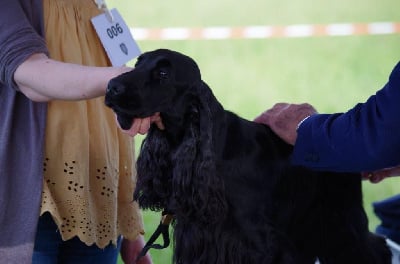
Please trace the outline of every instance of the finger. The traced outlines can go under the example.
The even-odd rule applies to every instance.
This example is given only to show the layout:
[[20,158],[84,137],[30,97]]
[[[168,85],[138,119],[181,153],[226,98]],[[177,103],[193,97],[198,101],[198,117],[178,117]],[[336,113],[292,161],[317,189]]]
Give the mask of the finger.
[[369,179],[372,175],[372,173],[368,172],[362,172],[361,175],[362,178],[366,180]]
[[133,136],[137,135],[138,132],[141,124],[141,120],[136,118],[133,121],[131,128],[127,130],[122,130],[123,132],[124,133],[129,135],[133,137]]
[[397,167],[389,168],[387,171],[387,175],[386,175],[387,177],[398,176],[400,175],[400,167],[396,166]]
[[271,109],[271,110],[273,109],[278,110],[286,108],[290,106],[292,104],[287,103],[279,102],[281,103],[276,103]]
[[253,121],[259,123],[265,123],[264,113],[262,113],[262,114],[258,116],[256,118],[255,117]]
[[269,109],[254,119],[254,121],[260,123],[265,124],[271,126],[277,119],[281,113],[282,110],[273,109]]
[[279,104],[275,104],[271,109],[269,109],[262,114],[265,116],[276,116],[281,114],[291,108],[295,108],[296,110],[297,105],[293,104],[283,103],[277,103]]
[[164,130],[165,128],[162,122],[162,120],[159,112],[155,113],[153,116],[152,115],[150,119],[151,123],[155,123],[157,127],[161,130]]
[[289,104],[285,103],[278,103],[276,104],[271,108],[263,112],[262,115],[268,114],[273,115],[275,115],[281,113],[281,112],[289,107]]
[[163,124],[161,119],[158,119],[154,120],[154,122],[156,125],[160,130],[164,130],[165,129],[164,124]]
[[385,176],[377,174],[373,174],[369,179],[371,183],[378,183],[384,179],[385,177]]
[[150,117],[148,117],[146,118],[140,119],[140,124],[138,129],[138,133],[142,135],[146,134],[148,131],[150,127],[151,123]]
[[266,125],[270,125],[270,119],[266,113],[264,113],[260,115],[254,119],[254,122],[261,123]]
[[303,103],[303,104],[296,105],[292,105],[295,110],[302,113],[309,115],[316,114],[317,112],[315,108],[311,105],[307,103]]
[[387,177],[387,173],[383,171],[378,171],[380,172],[362,172],[361,174],[362,178],[368,180],[372,183],[377,183],[381,181]]

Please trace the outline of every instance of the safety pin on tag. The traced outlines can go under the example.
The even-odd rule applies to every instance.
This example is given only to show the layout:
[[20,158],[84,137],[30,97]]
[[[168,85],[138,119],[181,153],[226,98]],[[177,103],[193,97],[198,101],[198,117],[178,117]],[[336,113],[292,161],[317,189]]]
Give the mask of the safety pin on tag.
[[111,12],[108,8],[105,2],[105,0],[94,0],[97,5],[98,9],[102,10],[105,14],[109,22],[112,23],[114,22],[114,18]]

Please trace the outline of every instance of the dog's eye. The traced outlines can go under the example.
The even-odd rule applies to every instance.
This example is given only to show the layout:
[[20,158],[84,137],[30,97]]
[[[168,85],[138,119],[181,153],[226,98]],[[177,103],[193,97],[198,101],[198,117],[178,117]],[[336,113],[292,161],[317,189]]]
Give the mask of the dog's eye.
[[168,72],[166,70],[160,69],[159,71],[159,75],[160,79],[164,79],[168,78]]
[[153,72],[153,78],[158,80],[162,82],[168,80],[170,76],[170,73],[168,69],[163,67],[161,67],[157,69]]

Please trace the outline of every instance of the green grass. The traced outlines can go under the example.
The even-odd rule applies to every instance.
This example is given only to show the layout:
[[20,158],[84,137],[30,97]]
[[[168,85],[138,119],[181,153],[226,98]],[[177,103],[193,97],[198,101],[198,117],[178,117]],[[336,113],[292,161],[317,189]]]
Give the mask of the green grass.
[[[373,36],[322,37],[281,39],[235,40],[139,41],[139,46],[145,51],[162,47],[177,50],[194,58],[198,63],[202,71],[203,80],[207,82],[226,109],[233,111],[250,120],[277,102],[310,102],[322,113],[343,112],[359,102],[363,102],[385,84],[391,70],[400,57],[400,35],[378,35]],[[109,5],[117,7],[131,27],[181,27],[272,25],[308,24],[324,24],[329,23],[394,21],[399,20],[398,12],[400,5],[399,0],[339,0],[335,1],[293,0],[253,0],[247,3],[227,0],[213,1],[209,0],[199,1],[172,0],[168,1],[136,1],[108,0]],[[363,182],[364,201],[372,231],[379,222],[371,208],[372,202],[400,193],[399,178],[392,178],[377,184]],[[145,226],[147,234],[151,234],[158,224],[160,215],[144,211]],[[151,251],[155,263],[170,263],[171,249],[160,251]],[[135,138],[139,146],[142,136]]]

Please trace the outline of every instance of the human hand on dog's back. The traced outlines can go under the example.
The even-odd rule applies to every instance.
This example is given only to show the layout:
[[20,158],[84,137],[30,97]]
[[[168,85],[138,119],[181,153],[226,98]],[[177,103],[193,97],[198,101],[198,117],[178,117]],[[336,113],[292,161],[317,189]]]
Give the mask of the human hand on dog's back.
[[306,103],[302,104],[276,103],[272,108],[267,110],[257,117],[256,117],[254,121],[260,123],[268,125],[274,132],[286,142],[292,145],[294,145],[297,138],[297,129],[302,122],[307,118],[312,115],[317,113],[316,109],[311,105]]
[[384,86],[362,103],[358,103],[352,108],[346,111],[332,114],[314,114],[303,122],[296,133],[296,123],[301,120],[301,109],[293,108],[291,112],[289,109],[296,105],[284,104],[267,111],[261,115],[261,122],[270,125],[277,135],[290,144],[295,144],[291,157],[291,162],[295,165],[299,165],[318,170],[357,172],[373,172],[399,166],[400,162],[400,138],[398,132],[400,128],[399,118],[400,114],[399,102],[400,98],[400,62],[397,62],[390,74],[388,80]]
[[[268,110],[264,112],[254,120],[257,122],[269,125],[272,130],[287,143],[294,145],[297,137],[297,128],[305,119],[312,115],[317,113],[313,106],[306,104],[298,104],[278,103]],[[392,167],[374,171],[366,171],[362,172],[362,177],[372,183],[377,183],[388,177],[399,176],[400,174],[400,165],[398,166]]]
[[30,100],[42,102],[53,100],[83,100],[90,99],[104,95],[109,80],[132,69],[128,67],[102,67],[86,66],[58,61],[48,58],[44,53],[38,53],[31,56],[17,68],[14,75],[14,79],[20,91],[26,95]]

